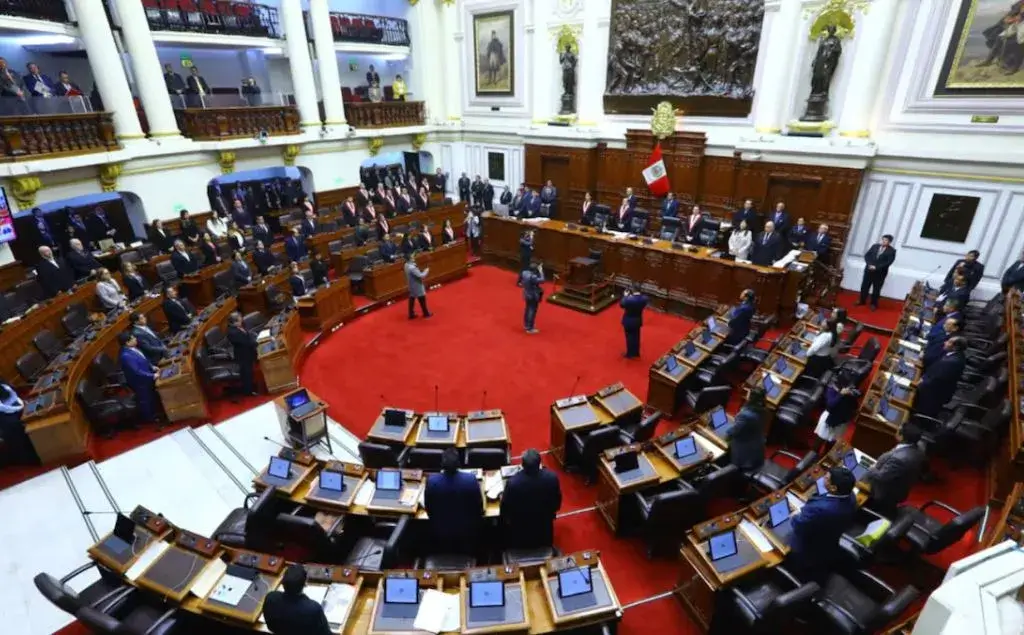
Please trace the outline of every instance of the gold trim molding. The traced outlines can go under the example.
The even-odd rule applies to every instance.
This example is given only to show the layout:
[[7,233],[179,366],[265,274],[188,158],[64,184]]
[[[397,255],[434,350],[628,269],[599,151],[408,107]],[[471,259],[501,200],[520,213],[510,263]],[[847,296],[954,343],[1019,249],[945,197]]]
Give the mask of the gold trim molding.
[[236,157],[236,153],[232,151],[219,151],[218,163],[221,169],[222,174],[229,174],[233,172],[235,168]]
[[290,167],[295,165],[297,156],[300,154],[301,148],[298,144],[287,144],[282,149],[282,157],[284,165]]
[[756,133],[769,134],[778,134],[782,132],[781,128],[775,127],[756,127],[755,130]]
[[181,132],[177,130],[173,131],[161,132],[150,132],[148,137],[154,138],[181,137]]
[[37,193],[43,186],[41,179],[37,176],[24,176],[12,179],[12,192],[20,208],[35,207]]
[[870,130],[857,130],[853,131],[841,131],[837,134],[841,137],[854,138],[870,138],[871,134]]
[[98,178],[103,192],[112,192],[116,191],[119,177],[123,171],[123,163],[108,163],[98,167]]
[[871,167],[869,172],[878,173],[911,176],[919,176],[941,178],[970,180],[987,181],[1005,183],[1024,183],[1024,178],[1003,176],[945,172],[911,170],[892,168],[881,168]]

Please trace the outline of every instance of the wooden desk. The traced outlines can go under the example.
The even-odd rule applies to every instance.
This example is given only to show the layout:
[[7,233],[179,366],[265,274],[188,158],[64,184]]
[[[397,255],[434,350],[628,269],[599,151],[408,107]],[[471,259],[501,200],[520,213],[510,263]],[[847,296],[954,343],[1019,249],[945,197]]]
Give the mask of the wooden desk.
[[[419,254],[416,259],[417,265],[421,270],[430,269],[424,284],[431,286],[467,275],[467,247],[465,241],[460,240],[437,248],[433,251]],[[405,276],[403,259],[392,263],[380,263],[364,271],[364,286],[366,295],[375,301],[387,301],[406,295],[408,291],[408,284]]]
[[549,448],[552,455],[560,464],[565,465],[565,445],[567,435],[572,432],[584,432],[602,425],[610,424],[614,421],[614,417],[597,404],[591,402],[585,394],[556,401],[550,408]]
[[214,276],[229,269],[231,263],[226,260],[217,264],[203,267],[194,273],[188,275],[183,278],[180,285],[185,295],[198,310],[214,302],[217,297],[214,280]]
[[1012,413],[1006,438],[1002,443],[997,444],[997,451],[990,461],[986,480],[987,490],[993,503],[1000,506],[1007,498],[1016,483],[1024,481],[1024,416],[1021,405],[1022,371],[1024,348],[1024,297],[1019,290],[1011,290],[1006,299],[1006,313],[1005,317],[1006,331],[1009,336],[1007,347],[1009,376],[1008,395]]
[[330,281],[329,285],[317,288],[312,295],[301,297],[296,300],[302,329],[312,331],[327,331],[341,322],[350,318],[355,311],[351,296],[351,285],[347,275]]
[[237,298],[239,310],[245,315],[254,312],[259,312],[267,316],[271,312],[266,293],[266,287],[273,285],[287,294],[288,290],[287,282],[291,272],[287,268],[275,273],[254,279],[250,284],[244,286],[239,289]]
[[[622,608],[597,551],[592,552],[579,552],[562,557],[549,560],[540,568],[540,582],[546,602],[546,615],[550,616],[553,628],[577,628],[606,621],[621,615]],[[584,566],[589,567],[591,575],[593,604],[585,607],[575,608],[562,603],[558,598],[558,571],[574,567]],[[533,611],[531,605],[531,614],[542,613]]]
[[274,316],[265,328],[270,331],[270,337],[266,340],[260,340],[258,344],[258,363],[269,393],[289,390],[298,386],[297,367],[297,360],[302,348],[302,335],[299,325],[299,315],[295,310]]
[[[606,451],[600,456],[598,464],[598,490],[596,503],[598,510],[614,533],[620,535],[620,504],[622,497],[678,478],[679,471],[658,452],[654,450],[643,450],[641,444]],[[637,452],[639,468],[621,473],[615,471],[614,456],[623,452]]]

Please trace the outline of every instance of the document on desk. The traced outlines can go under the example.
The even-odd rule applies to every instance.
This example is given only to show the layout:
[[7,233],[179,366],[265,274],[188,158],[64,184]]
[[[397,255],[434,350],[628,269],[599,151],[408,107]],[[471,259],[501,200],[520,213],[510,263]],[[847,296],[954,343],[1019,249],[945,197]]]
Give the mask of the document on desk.
[[257,341],[264,341],[271,338],[272,336],[270,329],[265,328],[260,331],[257,337]]
[[774,546],[761,531],[758,527],[748,520],[745,519],[740,522],[740,527],[753,545],[762,553],[768,553],[774,551]]
[[327,619],[329,623],[341,626],[344,622],[356,595],[356,589],[353,585],[347,584],[332,584],[328,589],[326,596],[322,603],[323,608]]
[[787,491],[786,496],[792,509],[794,509],[798,512],[803,508],[804,502],[798,498],[795,494]]
[[225,575],[220,580],[216,587],[210,595],[209,599],[231,606],[237,606],[248,591],[252,585],[252,581],[242,578],[230,575]]
[[360,506],[365,506],[370,504],[375,494],[375,483],[369,480],[365,480],[356,495],[354,500],[354,504]]
[[460,596],[455,594],[448,594],[432,589],[428,589],[421,600],[416,618],[413,625],[414,629],[435,633],[446,631],[460,631]]
[[210,594],[218,580],[226,573],[227,564],[222,560],[218,558],[209,562],[204,569],[201,574],[196,577],[190,589],[190,593],[200,598],[204,598]]
[[487,474],[484,479],[484,487],[486,498],[493,500],[497,500],[503,492],[504,488],[504,480],[500,471],[496,471]]
[[912,386],[912,382],[908,379],[891,373],[886,372],[885,376],[887,380],[891,379],[896,384],[904,388],[908,388]]
[[154,561],[158,558],[170,547],[170,543],[162,541],[153,541],[147,547],[125,574],[127,579],[133,582],[137,580]]
[[303,594],[310,599],[317,603],[322,605],[329,590],[329,585],[317,584],[310,585],[306,585],[303,589]]
[[919,352],[921,351],[921,346],[915,343],[902,339],[898,340],[899,345],[914,351]]

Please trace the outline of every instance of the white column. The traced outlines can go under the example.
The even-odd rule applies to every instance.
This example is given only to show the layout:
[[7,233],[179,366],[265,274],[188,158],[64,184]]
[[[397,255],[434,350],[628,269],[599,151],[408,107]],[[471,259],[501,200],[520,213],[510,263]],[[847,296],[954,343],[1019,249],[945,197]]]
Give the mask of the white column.
[[797,43],[801,21],[801,0],[781,0],[779,12],[772,21],[769,33],[768,49],[764,58],[765,66],[757,87],[757,101],[755,111],[755,129],[757,133],[776,134],[781,132],[785,111],[789,102],[789,76],[794,64],[793,58]]
[[842,106],[838,128],[840,137],[870,137],[870,126],[875,102],[883,80],[882,74],[891,42],[900,0],[873,0],[868,12],[858,17],[856,25],[857,43],[850,73],[849,82]]
[[[150,137],[179,137],[180,133],[163,76],[163,72],[156,50],[142,3],[137,0],[113,0],[122,27],[121,34],[126,50],[130,57],[135,84],[147,119]],[[82,19],[94,11],[79,11],[79,19]]]
[[[445,112],[444,95],[445,82],[437,76],[438,69],[445,68],[443,64],[444,49],[452,46],[452,42],[443,42],[438,40],[441,25],[438,13],[438,4],[433,0],[421,0],[409,12],[408,17],[412,55],[410,59],[412,100],[424,102],[426,122],[435,121]],[[445,74],[453,74],[447,70]],[[452,6],[451,11],[457,10]]]
[[317,70],[320,82],[326,125],[340,125],[346,122],[341,93],[340,79],[330,19],[330,13],[327,0],[310,0],[309,9],[317,60]]
[[[462,81],[471,81],[471,76],[465,71],[462,56],[465,39],[465,34],[459,30],[458,5],[441,6],[442,39],[438,47],[443,53],[442,68],[447,69],[444,73],[444,84],[446,119],[450,121],[460,120],[462,115],[463,98]],[[457,179],[457,175],[452,178]]]
[[582,32],[579,43],[579,55],[577,71],[577,88],[576,107],[578,123],[590,126],[596,125],[603,116],[603,99],[607,70],[607,54],[609,19],[605,16],[598,16],[596,11],[584,11]]
[[530,48],[530,70],[526,77],[532,93],[531,119],[535,121],[546,121],[550,119],[555,110],[559,95],[553,95],[553,68],[558,62],[555,46],[557,29],[553,32],[548,27],[548,17],[554,13],[546,10],[547,0],[533,0],[532,11],[528,18],[528,32],[532,28]]
[[[281,11],[295,100],[299,113],[300,127],[321,127],[316,89],[306,33],[302,8],[300,0],[281,0]],[[329,29],[329,19],[327,23]]]
[[134,105],[131,92],[103,5],[101,0],[74,0],[73,9],[78,18],[78,28],[85,46],[92,73],[102,98],[105,110],[112,113],[117,137],[122,140],[141,139],[145,137]]

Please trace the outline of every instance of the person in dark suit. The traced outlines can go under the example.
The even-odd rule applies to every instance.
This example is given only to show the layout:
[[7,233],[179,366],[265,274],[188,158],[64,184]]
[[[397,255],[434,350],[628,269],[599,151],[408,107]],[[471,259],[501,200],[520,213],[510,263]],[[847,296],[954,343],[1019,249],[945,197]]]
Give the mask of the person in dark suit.
[[775,209],[768,218],[773,224],[780,237],[785,237],[789,230],[791,223],[789,215],[784,202],[778,201],[776,205]]
[[382,240],[384,235],[390,234],[390,225],[388,219],[383,215],[378,215],[374,223],[375,230],[378,241]]
[[731,223],[734,228],[739,227],[740,223],[745,220],[749,229],[755,233],[759,233],[762,228],[762,224],[760,216],[753,206],[753,200],[746,199],[742,208],[733,213]]
[[13,387],[0,377],[0,438],[4,440],[5,449],[13,464],[36,465],[40,464],[40,459],[26,431],[22,418],[24,403],[19,397]]
[[381,257],[384,262],[391,263],[397,261],[398,250],[391,238],[390,233],[385,233],[380,239],[378,248]]
[[457,182],[460,203],[461,202],[465,203],[470,201],[471,187],[471,182],[466,173],[463,172]]
[[255,335],[244,328],[241,312],[236,311],[229,314],[226,336],[232,347],[234,360],[238,365],[243,395],[255,395],[254,367],[258,357],[258,349]]
[[[522,216],[529,218],[537,217],[541,215],[541,210],[542,202],[540,196],[537,191],[531,189],[527,198],[524,198],[523,205]],[[485,203],[484,207],[485,211],[491,209]],[[488,184],[485,188],[484,192],[486,196],[487,188],[491,186]]]
[[1004,294],[1013,288],[1024,291],[1024,250],[1014,264],[1010,265],[1004,273],[1001,279],[1001,287]]
[[118,338],[121,347],[119,355],[120,365],[127,385],[134,393],[140,416],[143,421],[151,421],[156,418],[157,395],[155,385],[158,369],[147,359],[145,355],[137,346],[137,339],[131,332],[125,331],[120,334]]
[[187,87],[181,75],[175,72],[171,64],[164,64],[164,78],[168,93],[172,95],[183,95]]
[[186,80],[186,92],[191,95],[196,95],[209,96],[211,92],[208,84],[203,76],[201,76],[197,66],[190,67],[190,73]]
[[266,247],[272,244],[274,240],[274,235],[272,230],[267,224],[263,215],[259,215],[256,219],[256,222],[252,229],[253,240],[262,242]]
[[862,481],[871,486],[870,507],[887,518],[895,518],[898,506],[906,500],[913,486],[921,475],[925,466],[926,458],[925,453],[919,445],[922,437],[922,431],[914,422],[905,422],[900,429],[900,442],[892,449],[879,456],[875,464],[864,474]]
[[435,172],[432,190],[433,191],[443,195],[446,193],[447,175],[443,172],[442,168],[438,167]]
[[[84,96],[84,94],[79,85],[71,80],[68,72],[64,71],[60,71],[58,75],[58,81],[55,88],[57,96],[66,97]],[[93,108],[97,107],[94,103]]]
[[321,252],[315,251],[310,261],[310,269],[312,274],[314,287],[319,287],[327,284],[329,277],[329,268],[328,264],[323,258]]
[[751,256],[751,262],[757,265],[766,266],[771,266],[779,257],[782,250],[782,239],[773,222],[769,221],[764,224],[764,231],[755,238]]
[[969,290],[973,291],[983,277],[985,267],[978,259],[980,256],[980,252],[976,250],[970,250],[963,259],[958,259],[946,274],[945,283],[948,285],[952,284],[955,273],[959,271],[965,276]]
[[635,196],[633,188],[627,186],[625,196],[626,201],[629,207],[630,212],[634,211],[637,205],[637,197]]
[[241,200],[235,199],[231,213],[231,220],[240,228],[246,228],[252,225],[252,218],[249,212]]
[[580,219],[580,223],[586,225],[590,225],[592,221],[593,206],[594,204],[591,193],[588,190],[584,195],[584,199],[581,205]]
[[450,219],[446,219],[444,222],[441,234],[442,246],[456,241],[457,237]]
[[79,213],[75,212],[68,212],[68,241],[78,239],[87,251],[91,251],[93,247],[89,231],[84,221]]
[[232,254],[232,262],[230,266],[230,270],[234,281],[239,288],[250,283],[253,277],[251,268],[245,259],[242,252],[237,251]]
[[88,229],[90,240],[94,243],[105,240],[114,240],[116,235],[116,230],[107,217],[105,210],[101,207],[96,207],[91,215],[86,218],[86,225]]
[[628,198],[623,198],[618,209],[608,220],[608,225],[620,231],[628,231],[632,221],[633,213],[633,208],[630,206]]
[[553,182],[549,179],[542,188],[540,192],[540,196],[542,204],[546,204],[553,205],[557,198],[557,188],[553,186]]
[[[359,209],[355,200],[350,195],[345,201],[341,207],[342,219],[345,225],[351,227],[356,225],[359,214]],[[364,207],[370,203],[368,202],[360,202],[359,206]]]
[[369,69],[366,73],[367,86],[371,86],[380,85],[380,79],[379,75],[375,70],[374,66],[369,64]]
[[[482,204],[485,211],[490,211],[493,209],[494,189],[493,185],[489,181],[489,179],[485,178],[481,192]],[[536,212],[539,213],[540,209],[540,198],[534,190]]]
[[730,462],[743,472],[752,473],[760,469],[764,462],[765,444],[765,425],[767,418],[765,403],[766,396],[762,387],[756,386],[750,390],[747,401],[734,418],[734,424],[726,432],[729,448]]
[[418,191],[418,194],[414,197],[417,210],[422,211],[426,211],[430,205],[429,189],[425,186],[421,186]]
[[81,241],[76,238],[70,241],[69,246],[70,248],[65,258],[66,262],[70,268],[76,280],[82,280],[94,275],[102,268],[102,264],[90,253],[86,251]]
[[483,516],[483,497],[475,476],[459,471],[461,461],[456,448],[448,447],[443,452],[441,473],[429,476],[425,487],[424,506],[428,515],[432,538],[432,549],[437,553],[474,554]]
[[790,247],[794,249],[804,249],[805,247],[808,236],[808,230],[803,217],[797,219],[797,223],[789,229],[787,237]]
[[150,225],[147,231],[147,240],[151,243],[160,251],[165,253],[170,252],[173,248],[175,240],[163,227],[162,220],[156,218]]
[[297,262],[292,262],[290,265],[290,270],[289,283],[292,294],[295,298],[301,297],[307,295],[310,291],[307,287],[305,279],[302,275]]
[[60,293],[70,291],[75,286],[75,278],[70,268],[54,256],[51,248],[47,246],[41,246],[37,249],[41,259],[36,265],[36,277],[48,299]]
[[817,256],[817,260],[823,264],[828,264],[829,252],[831,244],[831,239],[828,233],[829,227],[825,224],[821,224],[818,229],[817,233],[808,235],[804,243],[803,249],[814,252]]
[[640,354],[641,331],[643,320],[643,312],[649,301],[648,297],[642,293],[639,285],[634,285],[631,289],[626,290],[620,301],[620,305],[623,310],[623,314],[621,322],[624,330],[626,343],[626,351],[622,356],[628,359],[638,358]]
[[209,232],[204,232],[199,246],[203,257],[202,267],[212,266],[222,261],[218,246]]
[[943,285],[939,295],[936,299],[940,302],[944,302],[947,300],[952,300],[959,306],[966,306],[970,300],[971,289],[968,281],[964,273],[959,272],[954,274],[952,280],[948,283]]
[[179,214],[180,238],[190,245],[197,245],[201,237],[201,232],[197,223],[191,218],[188,210],[182,209]]
[[751,322],[755,313],[755,295],[753,289],[744,289],[740,295],[740,303],[729,311],[728,315],[729,319],[728,323],[729,333],[725,339],[725,343],[734,346],[745,339],[750,332]]
[[502,494],[500,506],[500,522],[503,527],[507,545],[514,548],[540,548],[553,546],[553,524],[562,501],[559,479],[554,471],[542,469],[540,452],[529,448],[522,456],[522,468],[507,480]]
[[277,260],[272,252],[267,249],[263,242],[257,241],[255,245],[255,250],[253,254],[254,262],[260,275],[267,275],[272,269],[278,265]]
[[38,208],[32,210],[34,226],[36,231],[36,238],[39,245],[53,248],[57,248],[57,241],[53,231],[45,217],[43,211]]
[[316,235],[318,233],[319,229],[318,223],[314,212],[307,210],[304,218],[301,224],[300,229],[301,233],[304,238],[309,238]]
[[133,311],[129,316],[129,332],[136,338],[137,346],[152,365],[156,365],[168,356],[169,352],[162,340],[148,325],[147,316],[143,313]]
[[421,226],[416,239],[417,240],[416,245],[417,249],[421,251],[433,251],[434,247],[433,238],[429,227],[425,222]]
[[854,474],[844,467],[834,467],[829,470],[827,494],[812,497],[791,520],[792,526],[791,551],[786,561],[786,566],[799,580],[816,581],[828,574],[841,556],[840,538],[856,519],[857,506],[853,491],[855,484]]
[[530,268],[534,246],[534,234],[533,230],[527,230],[522,233],[519,242],[520,267],[520,272],[524,272]]
[[269,631],[275,635],[331,635],[331,629],[324,612],[322,604],[311,599],[302,592],[308,575],[302,564],[293,564],[288,567],[282,579],[282,591],[273,591],[268,593],[264,601],[263,615]]
[[926,370],[945,356],[946,352],[945,346],[947,341],[958,336],[962,329],[962,320],[948,317],[941,321],[940,328],[937,332],[930,331],[927,337],[925,346],[922,357],[922,366]]
[[676,198],[674,192],[668,192],[661,206],[661,218],[678,218],[679,202]]
[[916,391],[914,409],[916,413],[931,417],[936,417],[945,405],[952,397],[966,365],[966,340],[962,337],[953,337],[946,340],[943,346],[944,354],[940,359],[929,366],[924,372]]
[[163,310],[168,323],[169,330],[173,334],[185,329],[190,325],[195,316],[195,309],[187,299],[179,298],[177,286],[170,285],[165,291],[165,298],[162,305]]
[[287,255],[292,262],[303,260],[307,257],[307,251],[304,239],[298,227],[293,227],[291,234],[285,241],[285,247]]
[[890,266],[893,264],[896,254],[896,249],[891,246],[893,236],[887,234],[882,236],[880,242],[870,247],[864,257],[865,265],[858,306],[864,305],[867,301],[870,292],[872,311],[877,309],[879,297]]
[[186,250],[184,243],[180,240],[176,240],[174,244],[174,251],[172,252],[170,260],[179,277],[183,278],[188,275],[196,272],[199,268],[199,263],[197,258]]
[[409,259],[416,250],[416,238],[412,232],[407,232],[401,236],[399,250],[403,258]]
[[522,271],[520,276],[525,304],[524,321],[524,330],[529,334],[536,334],[540,332],[535,327],[535,322],[540,303],[543,297],[543,290],[541,286],[544,281],[543,264],[538,264],[535,269],[531,264],[529,269]]
[[415,211],[415,205],[411,197],[407,188],[402,187],[399,195],[395,203],[397,214],[408,214]]
[[122,278],[128,295],[129,301],[134,301],[143,296],[148,292],[149,288],[148,282],[139,274],[134,264],[130,262],[125,262],[122,268],[123,272]]
[[686,237],[686,241],[690,243],[698,242],[705,222],[699,206],[694,205],[691,210],[691,214],[683,221],[682,232]]

